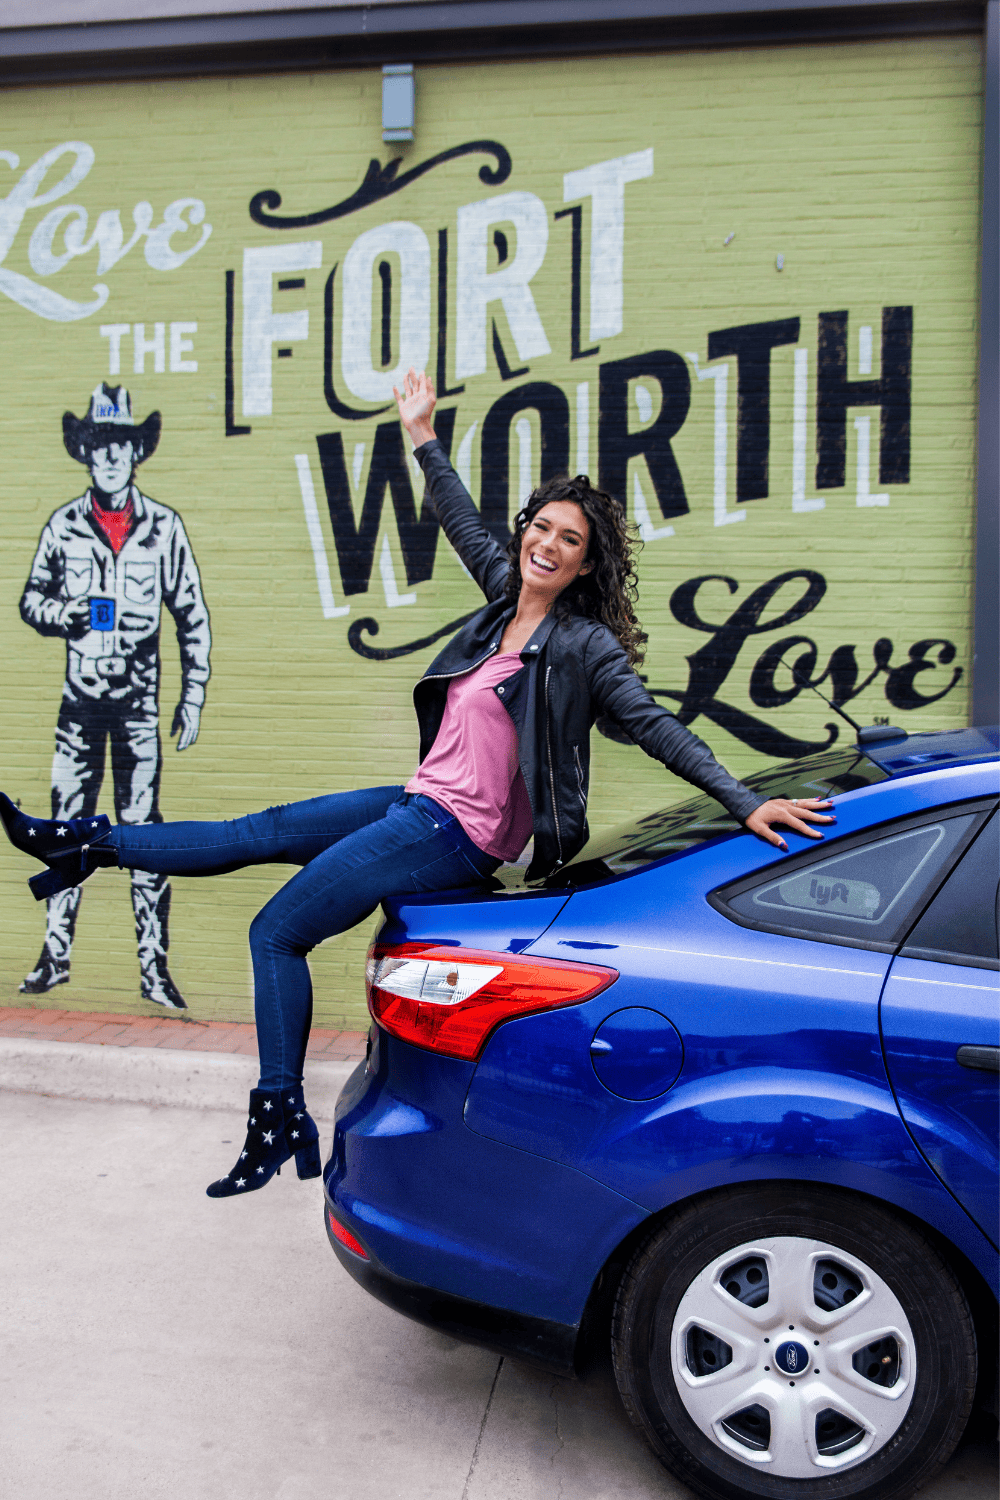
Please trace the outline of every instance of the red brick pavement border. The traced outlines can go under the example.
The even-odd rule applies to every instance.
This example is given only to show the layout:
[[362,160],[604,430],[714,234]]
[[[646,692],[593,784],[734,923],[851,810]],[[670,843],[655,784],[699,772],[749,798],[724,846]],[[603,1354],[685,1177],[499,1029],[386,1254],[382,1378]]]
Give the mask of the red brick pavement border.
[[[135,1046],[249,1055],[257,1055],[255,1027],[248,1023],[201,1021],[185,1016],[131,1017],[113,1013],[97,1013],[17,1006],[0,1008],[0,1037],[75,1042],[124,1047]],[[312,1028],[307,1055],[314,1059],[356,1061],[365,1056],[367,1032]]]

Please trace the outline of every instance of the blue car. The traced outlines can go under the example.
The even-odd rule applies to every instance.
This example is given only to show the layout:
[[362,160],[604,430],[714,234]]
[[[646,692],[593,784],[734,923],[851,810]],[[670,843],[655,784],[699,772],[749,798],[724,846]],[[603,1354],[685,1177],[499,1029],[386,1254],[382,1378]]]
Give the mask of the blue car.
[[998,734],[983,729],[925,734],[863,730],[859,743],[750,778],[767,795],[834,796],[837,823],[819,844],[789,833],[787,855],[742,831],[707,797],[649,815],[593,841],[540,890],[509,869],[493,889],[390,899],[369,955],[370,1053],[342,1091],[325,1182],[327,1231],[340,1262],[377,1299],[449,1333],[571,1373],[594,1342],[608,1339],[624,1407],[664,1465],[696,1493],[710,1497],[894,1497],[912,1494],[951,1456],[975,1404],[996,1411],[998,1031]]

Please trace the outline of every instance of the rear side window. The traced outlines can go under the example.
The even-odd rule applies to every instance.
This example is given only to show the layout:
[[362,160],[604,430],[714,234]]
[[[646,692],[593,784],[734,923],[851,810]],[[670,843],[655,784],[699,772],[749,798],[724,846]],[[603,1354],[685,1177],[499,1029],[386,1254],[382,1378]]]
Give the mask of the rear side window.
[[892,951],[923,900],[933,890],[981,817],[977,811],[897,823],[877,837],[862,835],[848,840],[837,849],[801,856],[762,881],[759,875],[715,894],[712,904],[741,924],[816,939]]
[[986,828],[982,831],[911,931],[901,951],[907,957],[954,963],[975,967],[998,968],[997,911],[998,881],[1000,877],[1000,821],[995,813]]

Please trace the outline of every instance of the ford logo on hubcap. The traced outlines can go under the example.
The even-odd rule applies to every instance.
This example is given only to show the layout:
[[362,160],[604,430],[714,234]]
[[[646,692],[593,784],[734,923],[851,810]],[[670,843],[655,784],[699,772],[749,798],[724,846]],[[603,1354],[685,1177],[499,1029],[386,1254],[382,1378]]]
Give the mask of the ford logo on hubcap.
[[775,1352],[774,1360],[778,1369],[787,1375],[792,1376],[804,1373],[809,1366],[809,1352],[802,1344],[792,1341],[786,1341],[779,1346]]

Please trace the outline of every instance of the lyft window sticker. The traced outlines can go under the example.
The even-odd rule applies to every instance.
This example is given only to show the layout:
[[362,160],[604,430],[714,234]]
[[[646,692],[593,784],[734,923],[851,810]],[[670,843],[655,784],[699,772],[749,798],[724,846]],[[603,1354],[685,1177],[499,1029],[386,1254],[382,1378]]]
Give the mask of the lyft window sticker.
[[789,908],[802,912],[823,913],[845,920],[875,926],[882,923],[923,870],[945,836],[944,826],[937,824],[904,832],[822,862],[763,888],[754,895],[754,904],[768,909]]

